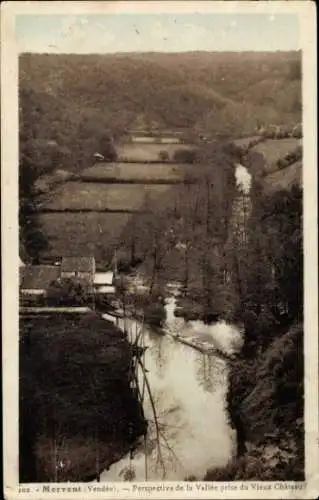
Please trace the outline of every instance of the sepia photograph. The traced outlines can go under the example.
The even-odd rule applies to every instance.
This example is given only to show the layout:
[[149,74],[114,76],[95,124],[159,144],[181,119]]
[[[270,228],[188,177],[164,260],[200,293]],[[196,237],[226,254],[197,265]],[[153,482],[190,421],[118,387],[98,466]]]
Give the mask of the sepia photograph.
[[114,483],[187,482],[190,491],[199,496],[201,485],[223,483],[256,482],[256,491],[267,492],[267,482],[291,482],[292,486],[277,487],[281,499],[299,495],[306,479],[305,375],[304,222],[304,156],[306,129],[303,117],[303,58],[300,10],[279,8],[280,2],[267,2],[269,10],[244,5],[264,2],[242,2],[242,6],[208,12],[203,9],[142,9],[116,8],[117,2],[100,2],[100,11],[81,1],[84,10],[68,9],[68,2],[56,13],[37,8],[14,15],[14,35],[17,53],[17,95],[18,150],[16,170],[18,227],[18,386],[17,395],[18,483],[26,485],[19,492],[28,493],[28,484],[47,483],[41,493],[63,491],[49,487],[51,483],[70,483],[67,492],[77,492],[72,483],[86,483],[89,493],[109,494]]

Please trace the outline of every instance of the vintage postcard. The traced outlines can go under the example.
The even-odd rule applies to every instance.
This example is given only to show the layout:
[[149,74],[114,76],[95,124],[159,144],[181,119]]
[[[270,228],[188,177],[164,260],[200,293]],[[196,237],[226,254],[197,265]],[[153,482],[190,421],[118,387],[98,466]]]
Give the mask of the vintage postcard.
[[1,7],[2,230],[3,286],[4,495],[6,499],[130,498],[232,498],[315,499],[319,493],[318,387],[316,24],[315,4],[307,1],[213,2],[130,2],[8,2]]

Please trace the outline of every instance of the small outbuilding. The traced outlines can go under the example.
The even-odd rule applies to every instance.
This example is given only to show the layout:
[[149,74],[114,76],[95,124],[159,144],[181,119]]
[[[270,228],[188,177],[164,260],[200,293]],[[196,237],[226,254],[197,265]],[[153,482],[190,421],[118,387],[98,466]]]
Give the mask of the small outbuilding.
[[20,267],[20,291],[23,296],[46,296],[48,288],[52,282],[59,278],[60,274],[60,270],[58,266],[42,265],[36,265],[34,266],[26,266]]
[[112,271],[108,271],[104,272],[101,272],[95,273],[94,280],[94,287],[95,293],[102,294],[114,294],[115,292],[114,279],[114,272]]

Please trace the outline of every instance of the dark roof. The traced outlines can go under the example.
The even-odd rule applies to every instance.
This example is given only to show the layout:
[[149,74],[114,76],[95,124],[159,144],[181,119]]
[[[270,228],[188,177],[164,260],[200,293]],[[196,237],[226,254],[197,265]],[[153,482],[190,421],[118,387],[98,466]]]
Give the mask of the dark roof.
[[40,290],[47,289],[52,281],[56,280],[60,275],[60,266],[37,265],[39,266],[26,266],[20,269],[20,282],[21,288],[26,289]]
[[62,257],[61,272],[77,272],[94,273],[95,266],[95,262],[94,257]]

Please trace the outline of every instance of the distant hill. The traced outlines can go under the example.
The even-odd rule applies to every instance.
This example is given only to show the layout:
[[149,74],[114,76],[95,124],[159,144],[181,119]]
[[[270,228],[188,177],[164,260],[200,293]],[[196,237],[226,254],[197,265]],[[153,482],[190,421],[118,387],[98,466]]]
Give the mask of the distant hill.
[[20,55],[19,77],[20,89],[20,137],[23,144],[30,136],[53,140],[68,151],[60,165],[76,170],[81,162],[85,163],[96,147],[101,134],[108,132],[115,137],[123,134],[128,128],[141,129],[169,128],[235,135],[254,132],[256,126],[269,123],[290,125],[301,121],[301,97],[300,52],[256,53],[222,53],[195,52],[179,54],[156,54],[73,55],[25,54]]
[[193,126],[206,116],[208,112],[221,110],[225,105],[246,103],[259,106],[272,105],[274,117],[281,123],[293,115],[296,122],[300,117],[300,78],[296,77],[293,69],[300,61],[300,52],[279,53],[207,53],[198,52],[178,54],[87,55],[49,55],[25,54],[20,57],[20,87],[30,86],[37,94],[52,96],[60,103],[67,103],[70,112],[87,110],[88,116],[95,111],[110,118],[115,113],[115,122],[120,121],[126,126],[136,121],[145,121],[148,125],[188,127]]

